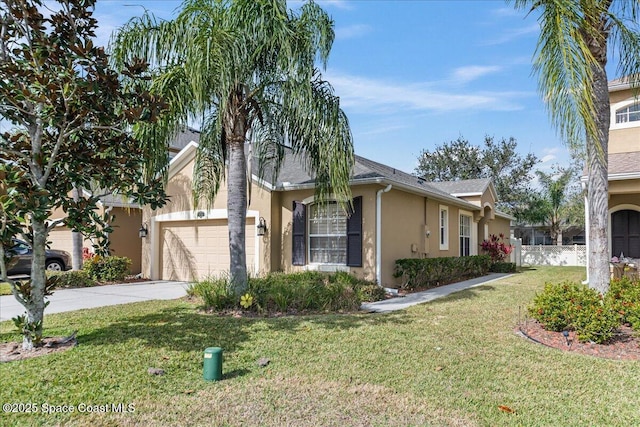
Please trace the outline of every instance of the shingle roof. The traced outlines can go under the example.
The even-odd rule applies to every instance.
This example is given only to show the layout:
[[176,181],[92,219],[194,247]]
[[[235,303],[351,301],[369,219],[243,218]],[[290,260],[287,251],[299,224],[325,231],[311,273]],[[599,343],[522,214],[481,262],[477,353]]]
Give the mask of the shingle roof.
[[[412,190],[418,193],[464,205],[470,208],[478,207],[456,197],[445,191],[420,178],[397,169],[360,156],[356,155],[351,181],[353,185],[377,181],[400,185],[407,189]],[[276,179],[272,179],[270,168],[265,168],[264,181],[277,190],[291,189],[292,187],[311,186],[315,180],[306,170],[303,159],[287,150],[284,162]],[[253,173],[257,176],[257,162],[253,162]],[[475,183],[473,188],[477,188],[479,184]]]
[[452,195],[473,194],[483,194],[491,183],[491,178],[481,178],[479,179],[475,179],[454,181],[432,182],[430,184],[435,187]]
[[[464,206],[471,210],[477,210],[479,207],[453,195],[438,186],[445,183],[439,183],[435,185],[420,178],[392,167],[356,155],[351,180],[352,185],[375,183],[396,185],[406,191],[410,191],[430,197]],[[283,191],[301,188],[313,188],[314,180],[312,175],[308,173],[303,157],[293,153],[291,149],[285,148],[285,156],[281,167],[278,176],[274,178],[272,165],[263,165],[263,176],[259,176],[258,163],[255,159],[252,163],[252,174],[260,178],[264,184],[276,191]],[[465,189],[464,193],[473,192],[486,189],[490,182],[487,178],[478,180],[460,181],[450,185]],[[244,152],[249,155],[248,150]]]
[[613,153],[609,154],[609,168],[608,173],[611,174],[640,173],[640,151],[635,151],[637,152]]
[[198,143],[200,136],[200,132],[192,128],[186,128],[186,129],[177,134],[175,138],[171,141],[169,149],[170,156],[174,156],[176,154],[188,145],[192,141]]

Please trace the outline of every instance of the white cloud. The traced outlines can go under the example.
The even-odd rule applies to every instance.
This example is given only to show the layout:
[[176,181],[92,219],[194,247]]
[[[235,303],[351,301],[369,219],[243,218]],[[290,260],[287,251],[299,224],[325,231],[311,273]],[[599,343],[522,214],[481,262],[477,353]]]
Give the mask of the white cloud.
[[497,17],[505,17],[510,18],[519,16],[523,16],[522,12],[515,9],[516,8],[505,7],[501,7],[503,8],[498,8],[491,10],[491,14]]
[[475,66],[468,66],[456,68],[453,73],[453,79],[457,81],[457,82],[466,83],[481,77],[485,75],[497,72],[502,70],[502,67],[498,66]]
[[539,26],[537,23],[526,27],[516,29],[506,30],[500,34],[495,38],[479,43],[485,46],[503,44],[519,38],[533,34],[537,34],[539,31]]
[[337,27],[335,30],[336,39],[347,39],[360,37],[371,32],[373,30],[370,26],[363,24],[356,24],[352,25],[343,27]]
[[507,111],[520,110],[524,107],[514,100],[531,95],[524,92],[499,92],[481,91],[477,92],[469,91],[458,93],[441,89],[431,89],[434,83],[412,83],[387,81],[332,72],[328,72],[325,77],[334,87],[343,107],[357,109],[361,112],[373,112],[380,113],[405,109],[436,112],[444,112],[459,109],[462,104],[468,110],[474,110]]

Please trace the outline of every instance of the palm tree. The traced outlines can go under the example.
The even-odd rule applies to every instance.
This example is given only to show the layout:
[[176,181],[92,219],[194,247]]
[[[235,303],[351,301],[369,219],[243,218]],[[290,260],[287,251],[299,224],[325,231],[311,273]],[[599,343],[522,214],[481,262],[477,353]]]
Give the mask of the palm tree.
[[541,32],[534,59],[534,70],[539,77],[539,88],[546,103],[554,125],[568,141],[578,141],[586,138],[587,167],[588,171],[587,199],[589,222],[588,280],[590,286],[604,294],[609,288],[608,209],[608,144],[610,117],[610,106],[606,68],[609,44],[617,50],[619,62],[618,73],[624,76],[636,76],[640,71],[640,34],[638,30],[638,19],[640,15],[640,1],[634,0],[515,0],[515,7],[538,13]]
[[[285,145],[303,159],[308,171],[315,174],[317,198],[322,201],[331,193],[346,206],[351,198],[349,179],[354,160],[352,137],[348,121],[330,84],[323,80],[316,66],[316,59],[325,67],[334,37],[333,20],[314,2],[305,3],[297,13],[287,9],[286,0],[186,0],[176,19],[169,21],[158,20],[148,13],[131,20],[114,36],[112,54],[117,66],[142,60],[149,63],[155,71],[150,83],[152,92],[167,101],[168,111],[159,122],[151,126],[140,126],[135,129],[137,136],[154,135],[150,140],[167,141],[190,121],[203,121],[194,177],[194,197],[197,204],[201,200],[213,203],[222,181],[226,179],[230,259],[230,278],[235,295],[243,294],[247,287],[245,229],[248,194],[246,143],[252,144],[249,159],[257,157],[260,174],[268,169],[275,177],[283,160]],[[148,150],[153,158],[148,167],[149,174],[166,167],[166,148],[149,146]]]
[[536,201],[536,210],[540,215],[543,222],[549,225],[550,234],[552,242],[558,245],[562,245],[562,239],[561,235],[563,222],[566,220],[566,212],[570,206],[572,199],[568,198],[571,181],[575,174],[575,170],[571,168],[566,168],[558,167],[557,170],[551,173],[547,173],[540,170],[535,171],[542,189]]

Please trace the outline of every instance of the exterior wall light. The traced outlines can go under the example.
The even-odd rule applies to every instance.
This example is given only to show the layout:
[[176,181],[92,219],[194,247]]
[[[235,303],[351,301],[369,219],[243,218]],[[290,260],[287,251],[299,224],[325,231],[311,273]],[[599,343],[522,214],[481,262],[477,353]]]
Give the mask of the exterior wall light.
[[142,238],[146,238],[148,234],[148,231],[145,224],[142,224],[139,230],[139,237]]
[[267,227],[265,219],[262,217],[260,217],[257,226],[257,235],[260,236],[264,236],[267,230]]

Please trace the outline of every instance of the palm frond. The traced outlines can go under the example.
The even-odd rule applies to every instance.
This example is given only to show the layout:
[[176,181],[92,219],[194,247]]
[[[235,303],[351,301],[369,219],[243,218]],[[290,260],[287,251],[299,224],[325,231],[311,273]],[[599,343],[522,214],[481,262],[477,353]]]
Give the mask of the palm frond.
[[226,141],[219,111],[213,110],[203,124],[200,137],[199,147],[195,161],[193,183],[193,195],[194,203],[197,207],[202,200],[208,207],[212,207],[217,194],[226,175],[226,168],[227,150]]

